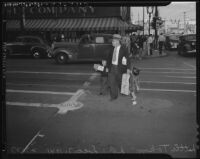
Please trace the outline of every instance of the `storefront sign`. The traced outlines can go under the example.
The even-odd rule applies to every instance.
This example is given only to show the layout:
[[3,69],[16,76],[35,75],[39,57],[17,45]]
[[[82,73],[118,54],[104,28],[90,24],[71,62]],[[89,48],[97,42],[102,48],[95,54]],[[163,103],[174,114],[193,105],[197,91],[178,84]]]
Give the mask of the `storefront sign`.
[[[118,16],[126,16],[126,8],[125,10],[124,6],[120,14],[120,7],[94,7],[90,6],[82,7],[68,7],[66,6],[62,7],[58,7],[54,6],[56,7],[25,7],[25,17],[28,18],[32,18],[36,19],[41,18],[66,18],[73,17],[71,18],[78,17],[99,17]],[[19,19],[22,15],[22,7],[13,7],[9,6],[4,8],[4,16],[9,19]]]

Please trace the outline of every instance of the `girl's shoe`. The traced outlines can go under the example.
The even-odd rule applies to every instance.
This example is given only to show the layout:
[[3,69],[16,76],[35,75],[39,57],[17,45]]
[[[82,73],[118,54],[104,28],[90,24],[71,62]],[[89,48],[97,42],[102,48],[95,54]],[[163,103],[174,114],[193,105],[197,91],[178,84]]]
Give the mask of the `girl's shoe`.
[[137,103],[135,100],[131,103],[134,105],[138,104]]

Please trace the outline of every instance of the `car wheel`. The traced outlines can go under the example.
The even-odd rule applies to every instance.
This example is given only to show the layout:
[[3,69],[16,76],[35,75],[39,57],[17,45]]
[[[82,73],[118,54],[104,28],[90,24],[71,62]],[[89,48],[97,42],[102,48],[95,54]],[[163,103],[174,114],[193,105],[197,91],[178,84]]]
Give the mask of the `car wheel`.
[[41,52],[38,50],[33,50],[32,55],[32,56],[34,59],[38,59],[41,58]]
[[68,59],[68,56],[64,53],[59,53],[56,57],[56,59],[55,59],[58,64],[63,64],[67,63]]

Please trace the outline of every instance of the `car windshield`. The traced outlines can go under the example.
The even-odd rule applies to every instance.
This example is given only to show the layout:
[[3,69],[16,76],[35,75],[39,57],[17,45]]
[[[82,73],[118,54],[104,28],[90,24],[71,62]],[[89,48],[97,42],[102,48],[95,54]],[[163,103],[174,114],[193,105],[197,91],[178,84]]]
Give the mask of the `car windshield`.
[[179,36],[175,35],[169,36],[169,39],[172,40],[178,40],[179,38]]
[[16,42],[23,42],[23,38],[19,37],[17,39],[16,37]]
[[187,35],[189,36],[184,36],[184,39],[187,40],[196,40],[196,35]]

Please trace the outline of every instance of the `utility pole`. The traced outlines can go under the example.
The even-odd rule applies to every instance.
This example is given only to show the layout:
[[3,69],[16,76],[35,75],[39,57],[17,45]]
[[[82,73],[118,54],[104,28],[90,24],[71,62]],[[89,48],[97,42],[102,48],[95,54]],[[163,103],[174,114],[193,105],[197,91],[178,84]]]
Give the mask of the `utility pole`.
[[157,28],[157,24],[158,12],[158,8],[159,7],[155,6],[155,26],[156,24],[155,29],[155,47],[157,50],[157,43],[158,37]]
[[144,6],[143,8],[143,37],[144,35]]
[[186,12],[182,12],[184,13],[184,33],[186,33],[186,20],[185,22],[186,18]]

